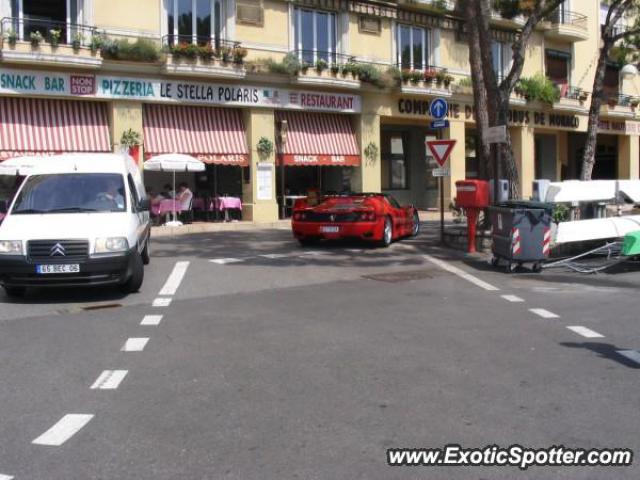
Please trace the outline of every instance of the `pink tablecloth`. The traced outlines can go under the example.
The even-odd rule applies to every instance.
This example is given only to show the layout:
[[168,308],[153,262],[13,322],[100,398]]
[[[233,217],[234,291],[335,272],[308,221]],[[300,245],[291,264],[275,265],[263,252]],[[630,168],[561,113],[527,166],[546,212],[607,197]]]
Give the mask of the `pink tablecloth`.
[[164,215],[168,213],[172,213],[175,207],[175,212],[181,212],[182,210],[180,202],[176,200],[170,199],[166,199],[157,204],[152,206],[152,214],[159,216]]
[[223,211],[229,209],[242,209],[242,204],[240,198],[236,197],[219,197],[214,200],[214,208],[219,209],[217,210]]

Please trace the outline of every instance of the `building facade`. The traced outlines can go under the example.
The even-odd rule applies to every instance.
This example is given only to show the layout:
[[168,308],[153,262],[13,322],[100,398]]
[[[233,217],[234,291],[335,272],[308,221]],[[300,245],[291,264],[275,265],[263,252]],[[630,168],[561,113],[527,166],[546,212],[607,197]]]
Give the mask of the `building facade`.
[[[244,219],[259,222],[273,221],[286,211],[287,202],[313,188],[330,192],[348,190],[392,192],[401,202],[427,209],[438,205],[438,185],[431,173],[437,165],[425,147],[425,139],[456,138],[444,189],[446,205],[454,195],[455,180],[478,175],[468,53],[463,23],[448,9],[433,1],[289,0],[0,0],[2,39],[0,45],[0,160],[19,155],[65,151],[120,151],[133,131],[142,137],[141,146],[134,151],[141,161],[154,154],[178,152],[196,155],[209,165],[205,173],[179,177],[204,195],[241,195]],[[572,0],[538,27],[528,48],[523,76],[545,75],[557,86],[561,97],[552,103],[533,100],[520,90],[512,96],[509,127],[519,168],[521,192],[525,198],[531,195],[533,179],[563,180],[578,177],[587,124],[589,98],[599,46],[601,6],[597,0]],[[640,81],[612,62],[606,73],[607,104],[603,106],[594,178],[639,178]],[[520,18],[506,19],[497,15],[493,18],[494,68],[499,76],[509,70],[510,44],[524,21]],[[448,128],[432,130],[429,104],[437,96],[449,101]],[[148,178],[156,188],[166,179]]]

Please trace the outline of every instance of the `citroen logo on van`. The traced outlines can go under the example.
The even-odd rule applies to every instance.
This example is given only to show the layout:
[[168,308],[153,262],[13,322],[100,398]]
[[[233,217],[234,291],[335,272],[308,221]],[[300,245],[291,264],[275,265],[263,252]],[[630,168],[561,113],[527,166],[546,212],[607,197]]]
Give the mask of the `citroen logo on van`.
[[66,256],[66,251],[64,247],[59,243],[56,243],[50,250],[50,256]]

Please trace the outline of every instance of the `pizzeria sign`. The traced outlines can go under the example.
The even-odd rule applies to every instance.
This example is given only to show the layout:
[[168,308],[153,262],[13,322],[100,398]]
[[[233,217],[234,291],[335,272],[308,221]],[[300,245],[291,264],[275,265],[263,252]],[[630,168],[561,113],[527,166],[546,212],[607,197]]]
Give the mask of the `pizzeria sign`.
[[343,113],[361,113],[361,98],[357,95],[293,90],[259,86],[221,84],[205,82],[130,77],[17,70],[0,68],[0,94],[31,95],[83,98],[136,100],[155,102],[200,104],[216,106],[262,107]]

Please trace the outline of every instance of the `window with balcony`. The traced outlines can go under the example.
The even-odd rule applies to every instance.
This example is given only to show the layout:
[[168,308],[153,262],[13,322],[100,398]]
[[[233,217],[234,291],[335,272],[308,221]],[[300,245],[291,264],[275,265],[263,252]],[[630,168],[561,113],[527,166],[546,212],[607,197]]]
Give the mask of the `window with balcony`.
[[167,5],[168,25],[168,34],[169,44],[182,43],[196,43],[202,45],[214,43],[217,47],[221,39],[223,10],[222,5],[222,0],[169,0]]
[[605,98],[618,97],[620,88],[620,68],[616,65],[610,64],[606,66],[603,86],[603,90],[605,95]]
[[557,85],[560,90],[562,97],[566,97],[569,89],[570,81],[570,72],[571,54],[562,51],[547,49],[545,51],[545,64],[546,76]]
[[397,63],[401,69],[416,70],[423,70],[427,68],[429,56],[428,49],[428,31],[423,28],[405,25],[398,25],[396,42],[397,48]]
[[332,12],[299,8],[295,8],[294,15],[295,48],[301,61],[305,62],[309,64],[314,64],[321,59],[329,63],[336,63],[337,41],[337,29],[336,14]]
[[53,30],[59,32],[59,43],[69,43],[78,31],[78,24],[82,23],[83,11],[87,0],[9,0],[11,15],[10,25],[3,25],[4,28],[10,28],[19,33],[19,37],[26,41],[30,39],[32,33],[39,32],[45,39],[49,40]]

